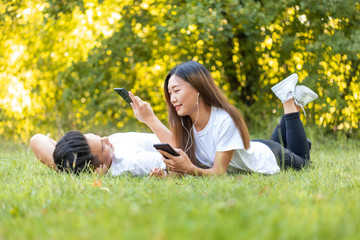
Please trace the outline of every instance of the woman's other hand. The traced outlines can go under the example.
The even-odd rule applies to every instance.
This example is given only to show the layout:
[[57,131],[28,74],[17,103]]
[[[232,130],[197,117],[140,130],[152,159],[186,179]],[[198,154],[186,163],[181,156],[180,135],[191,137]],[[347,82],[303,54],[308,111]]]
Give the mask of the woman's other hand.
[[102,164],[98,166],[94,171],[95,174],[97,175],[101,175],[101,176],[106,174],[108,171],[108,169],[106,165],[104,164]]
[[163,178],[168,177],[168,173],[163,169],[159,168],[152,168],[151,170],[150,177]]

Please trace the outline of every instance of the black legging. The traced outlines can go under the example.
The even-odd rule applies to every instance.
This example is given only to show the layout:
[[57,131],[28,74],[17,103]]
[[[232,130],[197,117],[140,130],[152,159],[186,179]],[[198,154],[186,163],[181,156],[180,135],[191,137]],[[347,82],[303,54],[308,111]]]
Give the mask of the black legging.
[[310,159],[309,147],[308,142],[300,116],[298,112],[283,115],[280,123],[275,129],[271,137],[271,140],[253,140],[255,141],[262,142],[270,148],[274,154],[280,167],[285,169],[289,167],[296,169],[300,169],[308,163]]

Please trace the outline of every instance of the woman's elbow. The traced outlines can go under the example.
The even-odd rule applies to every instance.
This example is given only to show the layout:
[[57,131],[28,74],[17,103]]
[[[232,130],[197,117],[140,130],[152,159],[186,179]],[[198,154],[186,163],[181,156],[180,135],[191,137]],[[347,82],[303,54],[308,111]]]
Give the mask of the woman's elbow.
[[214,169],[213,174],[213,175],[218,176],[222,176],[226,174],[226,169],[222,168],[218,168],[220,169]]

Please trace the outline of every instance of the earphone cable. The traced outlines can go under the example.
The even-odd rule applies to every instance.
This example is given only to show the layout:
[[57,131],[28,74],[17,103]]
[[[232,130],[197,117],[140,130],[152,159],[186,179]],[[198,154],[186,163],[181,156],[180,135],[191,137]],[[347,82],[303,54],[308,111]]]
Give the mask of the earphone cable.
[[[197,101],[197,117],[195,122],[190,129],[190,131],[185,127],[183,123],[182,118],[181,119],[182,125],[183,127],[186,131],[188,135],[188,138],[186,143],[184,152],[187,153],[188,150],[192,147],[193,143],[193,141],[190,134],[198,120],[199,114],[199,106]],[[190,140],[190,145],[191,146],[187,147],[189,142]]]

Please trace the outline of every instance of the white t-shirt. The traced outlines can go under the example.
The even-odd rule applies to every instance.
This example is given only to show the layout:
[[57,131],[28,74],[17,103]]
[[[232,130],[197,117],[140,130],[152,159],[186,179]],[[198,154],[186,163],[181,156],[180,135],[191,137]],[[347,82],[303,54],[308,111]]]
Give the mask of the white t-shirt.
[[250,149],[245,150],[243,142],[239,132],[230,115],[225,110],[211,106],[211,115],[209,121],[204,129],[198,132],[193,128],[194,133],[196,157],[203,164],[211,168],[214,164],[216,152],[235,150],[234,154],[228,167],[227,172],[235,173],[241,171],[256,172],[266,174],[273,174],[279,172],[280,168],[277,164],[275,156],[268,146],[262,143],[250,141]]
[[149,175],[152,168],[156,167],[165,169],[165,165],[162,159],[161,155],[152,145],[159,142],[158,138],[154,134],[146,133],[128,132],[126,133],[116,133],[109,136],[109,140],[114,147],[114,155],[112,160],[112,164],[109,170],[110,173],[115,176],[129,173],[135,176],[142,176]]

